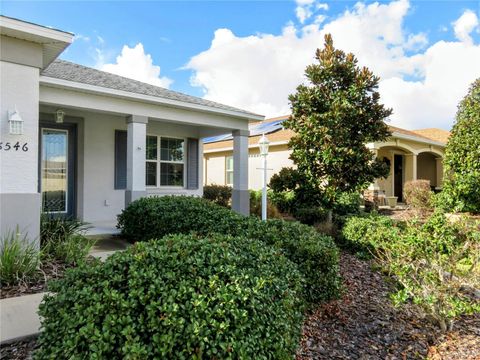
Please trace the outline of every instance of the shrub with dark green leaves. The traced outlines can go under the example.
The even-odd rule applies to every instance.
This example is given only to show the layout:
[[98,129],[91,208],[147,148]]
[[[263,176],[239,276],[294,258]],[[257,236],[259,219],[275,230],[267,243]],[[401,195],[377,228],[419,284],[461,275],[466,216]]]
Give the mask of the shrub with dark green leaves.
[[230,186],[218,185],[205,185],[203,188],[203,198],[211,201],[217,204],[225,207],[229,207],[231,202],[232,194],[232,189]]
[[107,359],[292,359],[299,340],[304,306],[301,300],[302,278],[295,265],[273,248],[249,239],[219,235],[203,238],[192,235],[172,235],[159,240],[137,243],[126,251],[117,253],[106,260],[105,264],[97,263],[69,270],[64,278],[51,283],[49,292],[40,306],[39,314],[42,318],[42,331],[39,338],[39,349],[35,355],[37,359],[72,359],[76,358]]
[[134,201],[119,215],[118,224],[123,236],[130,241],[142,241],[154,238],[160,238],[168,234],[186,234],[192,232],[203,235],[217,233],[260,240],[267,244],[283,251],[290,260],[297,264],[307,280],[305,287],[306,301],[313,303],[337,296],[339,292],[338,251],[331,237],[319,234],[311,227],[294,222],[289,222],[282,220],[270,220],[263,222],[255,217],[245,217],[227,209],[200,198],[181,196],[166,196],[160,197],[144,198]]
[[449,211],[469,212],[480,213],[480,102],[480,77],[471,86],[468,93],[458,106],[458,111],[456,117],[456,122],[453,127],[452,132],[447,144],[444,161],[444,183],[440,198],[441,198],[440,205]]

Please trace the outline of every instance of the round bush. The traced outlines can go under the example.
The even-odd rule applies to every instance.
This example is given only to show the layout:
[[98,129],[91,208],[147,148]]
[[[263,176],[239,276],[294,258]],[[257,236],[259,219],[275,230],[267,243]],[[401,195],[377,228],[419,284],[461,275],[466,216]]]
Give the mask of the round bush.
[[65,278],[51,283],[49,290],[54,294],[46,296],[38,313],[43,317],[37,358],[143,359],[230,358],[285,359],[293,357],[298,343],[302,321],[303,304],[301,300],[302,278],[294,264],[272,248],[264,246],[261,242],[215,235],[208,238],[199,238],[192,235],[178,235],[136,244],[127,250],[113,255],[104,262],[67,271]]
[[339,296],[340,280],[338,273],[338,265],[339,257],[338,250],[332,238],[318,233],[314,228],[295,222],[289,222],[282,220],[270,220],[264,222],[255,217],[245,217],[211,202],[200,198],[180,196],[167,196],[162,197],[143,198],[132,202],[122,213],[119,217],[119,227],[125,237],[131,241],[139,241],[162,237],[167,234],[187,234],[193,232],[203,235],[216,233],[259,240],[268,246],[272,246],[280,250],[290,260],[296,264],[306,280],[304,291],[305,300],[310,303],[316,303]]
[[200,234],[208,234],[214,232],[226,234],[238,234],[242,227],[242,222],[244,217],[228,209],[201,198],[184,196],[163,196],[159,197],[141,198],[131,203],[118,217],[118,227],[121,231],[123,237],[132,242],[149,240],[155,238],[160,238],[168,234],[188,233],[194,231]]

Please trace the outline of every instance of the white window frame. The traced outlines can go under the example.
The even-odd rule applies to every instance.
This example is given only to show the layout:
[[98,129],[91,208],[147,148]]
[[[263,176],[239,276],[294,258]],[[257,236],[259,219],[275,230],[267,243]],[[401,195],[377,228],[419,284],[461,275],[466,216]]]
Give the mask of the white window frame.
[[[182,189],[186,188],[187,171],[186,160],[186,146],[187,138],[182,137],[168,136],[147,133],[146,137],[147,136],[156,137],[157,141],[157,160],[150,160],[146,159],[145,162],[153,162],[157,164],[156,171],[156,185],[146,185],[146,189]],[[183,186],[160,185],[161,163],[183,164]],[[183,161],[173,161],[161,160],[161,139],[163,138],[174,139],[183,141],[182,151],[183,153]]]
[[[233,159],[233,155],[228,155],[230,156],[225,156],[225,184],[228,185],[232,186],[233,184],[233,178],[234,168]],[[228,159],[231,158],[232,160],[232,167],[230,170],[228,167],[229,162]],[[231,173],[232,175],[232,181],[230,184],[228,181],[228,174]]]

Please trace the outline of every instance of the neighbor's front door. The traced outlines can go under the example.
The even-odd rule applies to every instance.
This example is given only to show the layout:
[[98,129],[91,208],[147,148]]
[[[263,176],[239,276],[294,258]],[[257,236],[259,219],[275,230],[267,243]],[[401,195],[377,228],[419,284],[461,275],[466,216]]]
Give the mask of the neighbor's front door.
[[71,217],[75,215],[75,196],[74,192],[75,176],[75,150],[76,128],[74,124],[43,124],[40,128],[40,189],[42,197],[42,211],[51,214],[61,216]]

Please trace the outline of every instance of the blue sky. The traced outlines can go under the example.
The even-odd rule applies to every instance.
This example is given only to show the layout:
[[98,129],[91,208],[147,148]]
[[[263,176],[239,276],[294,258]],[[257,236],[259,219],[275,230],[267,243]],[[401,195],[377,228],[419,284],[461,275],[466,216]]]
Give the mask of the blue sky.
[[[429,51],[451,51],[453,57],[454,48],[439,50],[441,44],[466,43],[462,51],[477,53],[480,36],[478,22],[480,1],[381,1],[379,5],[371,1],[362,2],[363,9],[354,1],[332,1],[299,0],[295,1],[205,1],[185,2],[150,1],[145,2],[111,1],[102,2],[58,1],[49,2],[1,1],[1,14],[72,32],[78,36],[61,58],[89,66],[112,70],[131,77],[135,76],[118,67],[109,67],[105,64],[115,64],[125,46],[132,49],[139,44],[143,44],[143,54],[151,56],[153,64],[160,67],[159,84],[183,92],[212,99],[273,116],[288,112],[287,96],[302,79],[303,66],[313,60],[314,47],[321,47],[324,32],[329,30],[345,49],[354,51],[360,61],[370,67],[384,79],[393,82],[401,80],[409,96],[415,98],[414,88],[427,83]],[[403,94],[388,92],[395,84],[384,86],[387,105],[398,107],[399,111],[395,123],[410,128],[419,121],[404,119],[414,106],[406,106],[397,98]],[[466,90],[465,82],[480,76],[480,68],[474,65],[459,64],[464,70],[471,72],[454,95],[456,101]],[[352,44],[341,36],[356,26],[361,30],[371,27],[376,31],[365,30],[365,37],[352,39]],[[454,30],[453,24],[466,13],[473,14],[464,22],[467,29],[460,41],[461,29]],[[437,126],[447,128],[451,125],[454,108]],[[426,119],[422,125],[433,121],[444,109],[425,115]],[[289,63],[281,56],[292,57],[292,68],[278,65]],[[269,50],[273,51],[270,59],[278,66],[268,67]],[[269,83],[280,93],[272,97]],[[454,67],[458,59],[452,59],[445,66]],[[378,59],[386,54],[391,59],[385,63]],[[215,38],[221,44],[213,49],[212,42]],[[299,16],[298,8],[304,9],[306,17]],[[279,55],[276,51],[281,48],[289,55]],[[369,47],[373,49],[381,45],[385,48],[369,52]],[[409,37],[415,40],[407,44]],[[368,24],[362,25],[363,18]]]

